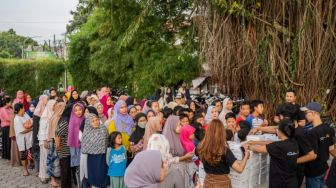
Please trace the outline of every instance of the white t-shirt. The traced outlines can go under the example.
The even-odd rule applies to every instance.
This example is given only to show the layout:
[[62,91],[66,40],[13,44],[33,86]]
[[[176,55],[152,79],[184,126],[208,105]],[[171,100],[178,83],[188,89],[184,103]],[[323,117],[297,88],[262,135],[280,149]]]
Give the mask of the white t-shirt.
[[23,134],[22,132],[25,130],[24,126],[23,126],[25,122],[29,120],[30,118],[29,116],[25,114],[23,117],[16,115],[15,114],[14,123],[14,128],[16,137],[16,141],[18,146],[19,151],[24,151],[30,149],[32,146],[32,131]]

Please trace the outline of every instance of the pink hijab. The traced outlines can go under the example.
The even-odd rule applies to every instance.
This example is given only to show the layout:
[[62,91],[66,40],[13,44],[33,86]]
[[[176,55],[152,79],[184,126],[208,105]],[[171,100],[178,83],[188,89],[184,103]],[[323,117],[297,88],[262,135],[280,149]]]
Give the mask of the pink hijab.
[[113,105],[109,105],[108,106],[107,101],[110,96],[108,95],[103,96],[100,100],[100,102],[103,106],[103,112],[105,117],[108,118],[108,110],[111,108],[113,108]]
[[105,96],[108,95],[108,91],[107,87],[102,87],[99,92],[99,99],[101,99]]
[[180,139],[182,145],[186,152],[187,153],[192,152],[195,148],[195,146],[192,140],[189,139],[190,135],[191,135],[195,132],[195,128],[189,125],[186,125],[181,128]]
[[[16,94],[16,98],[14,99],[13,103],[20,103],[24,104],[25,100],[24,99],[24,94],[22,90],[18,90]],[[23,97],[19,98],[20,94],[22,96]]]
[[41,117],[42,114],[48,101],[48,96],[46,95],[42,95],[39,97],[39,101],[37,105],[35,110],[34,111],[34,115],[40,117]]
[[[69,122],[68,135],[68,146],[76,148],[79,148],[80,146],[79,135],[79,131],[81,124],[85,118],[84,117],[84,108],[83,104],[79,103],[77,103],[73,105],[71,114]],[[82,116],[80,117],[78,117],[75,113],[75,108],[76,106],[80,106],[82,108],[83,112]]]

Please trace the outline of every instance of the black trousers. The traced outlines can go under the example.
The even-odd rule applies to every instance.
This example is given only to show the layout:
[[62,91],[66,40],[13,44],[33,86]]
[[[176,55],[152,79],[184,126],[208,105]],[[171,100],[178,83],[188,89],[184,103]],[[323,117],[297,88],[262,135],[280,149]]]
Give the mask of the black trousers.
[[32,144],[32,151],[31,149],[33,158],[37,163],[39,161],[40,157],[40,149],[38,137],[37,137],[39,129],[39,125],[40,117],[34,115],[33,118],[33,122],[32,129],[33,127],[32,134],[33,132],[32,139],[33,139]]
[[65,157],[61,158],[60,159],[61,176],[61,188],[71,188],[72,186],[71,179],[71,175],[70,160],[70,156]]
[[10,160],[11,150],[11,141],[9,137],[9,134],[10,126],[8,126],[0,128],[2,129],[2,158],[5,159]]

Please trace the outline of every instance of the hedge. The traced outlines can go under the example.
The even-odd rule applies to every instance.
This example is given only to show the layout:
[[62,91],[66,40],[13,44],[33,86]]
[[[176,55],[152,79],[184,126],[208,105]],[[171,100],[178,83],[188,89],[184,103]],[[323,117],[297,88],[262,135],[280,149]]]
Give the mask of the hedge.
[[15,96],[16,91],[20,89],[31,94],[34,97],[40,95],[46,89],[52,87],[57,87],[61,80],[64,73],[65,68],[65,64],[63,60],[41,59],[37,60],[19,59],[0,59],[0,88],[5,89],[6,93],[12,96]]

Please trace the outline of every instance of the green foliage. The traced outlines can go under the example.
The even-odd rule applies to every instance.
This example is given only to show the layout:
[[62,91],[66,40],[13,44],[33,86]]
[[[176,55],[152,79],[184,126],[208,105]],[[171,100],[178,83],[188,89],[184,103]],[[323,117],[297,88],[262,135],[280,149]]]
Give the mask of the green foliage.
[[25,42],[24,46],[25,48],[29,45],[37,45],[37,42],[30,38],[25,37],[17,35],[15,31],[12,29],[7,30],[9,31],[4,32],[0,32],[0,57],[3,58],[21,58],[22,54],[22,48],[23,42]]
[[213,3],[225,13],[230,14],[228,15],[242,16],[246,18],[253,16],[255,11],[260,8],[261,4],[260,5],[260,1],[256,0],[213,0]]
[[93,8],[97,2],[97,0],[79,0],[78,4],[76,8],[76,11],[72,11],[70,12],[73,17],[73,18],[67,26],[66,29],[67,29],[67,33],[72,33],[77,31],[80,30],[81,26],[87,22],[87,20],[93,9]]
[[25,91],[29,93],[34,96],[40,95],[42,91],[49,88],[53,86],[56,87],[60,81],[65,69],[64,62],[59,60],[42,59],[36,60],[29,60],[7,59],[0,59],[0,86],[6,90],[11,96],[15,96],[15,92],[20,89]]
[[[77,88],[82,89],[91,89],[96,88],[102,85],[110,85],[113,87],[123,87],[127,86],[132,93],[140,97],[150,93],[161,84],[173,84],[183,81],[191,80],[197,72],[197,58],[195,50],[196,46],[191,34],[192,28],[186,23],[191,21],[187,19],[188,15],[185,12],[190,9],[188,1],[177,2],[173,1],[169,3],[166,2],[146,0],[141,1],[135,0],[128,0],[126,1],[100,1],[94,8],[86,23],[82,25],[79,31],[71,35],[70,52],[68,67]],[[178,38],[182,41],[180,45],[173,45]]]

